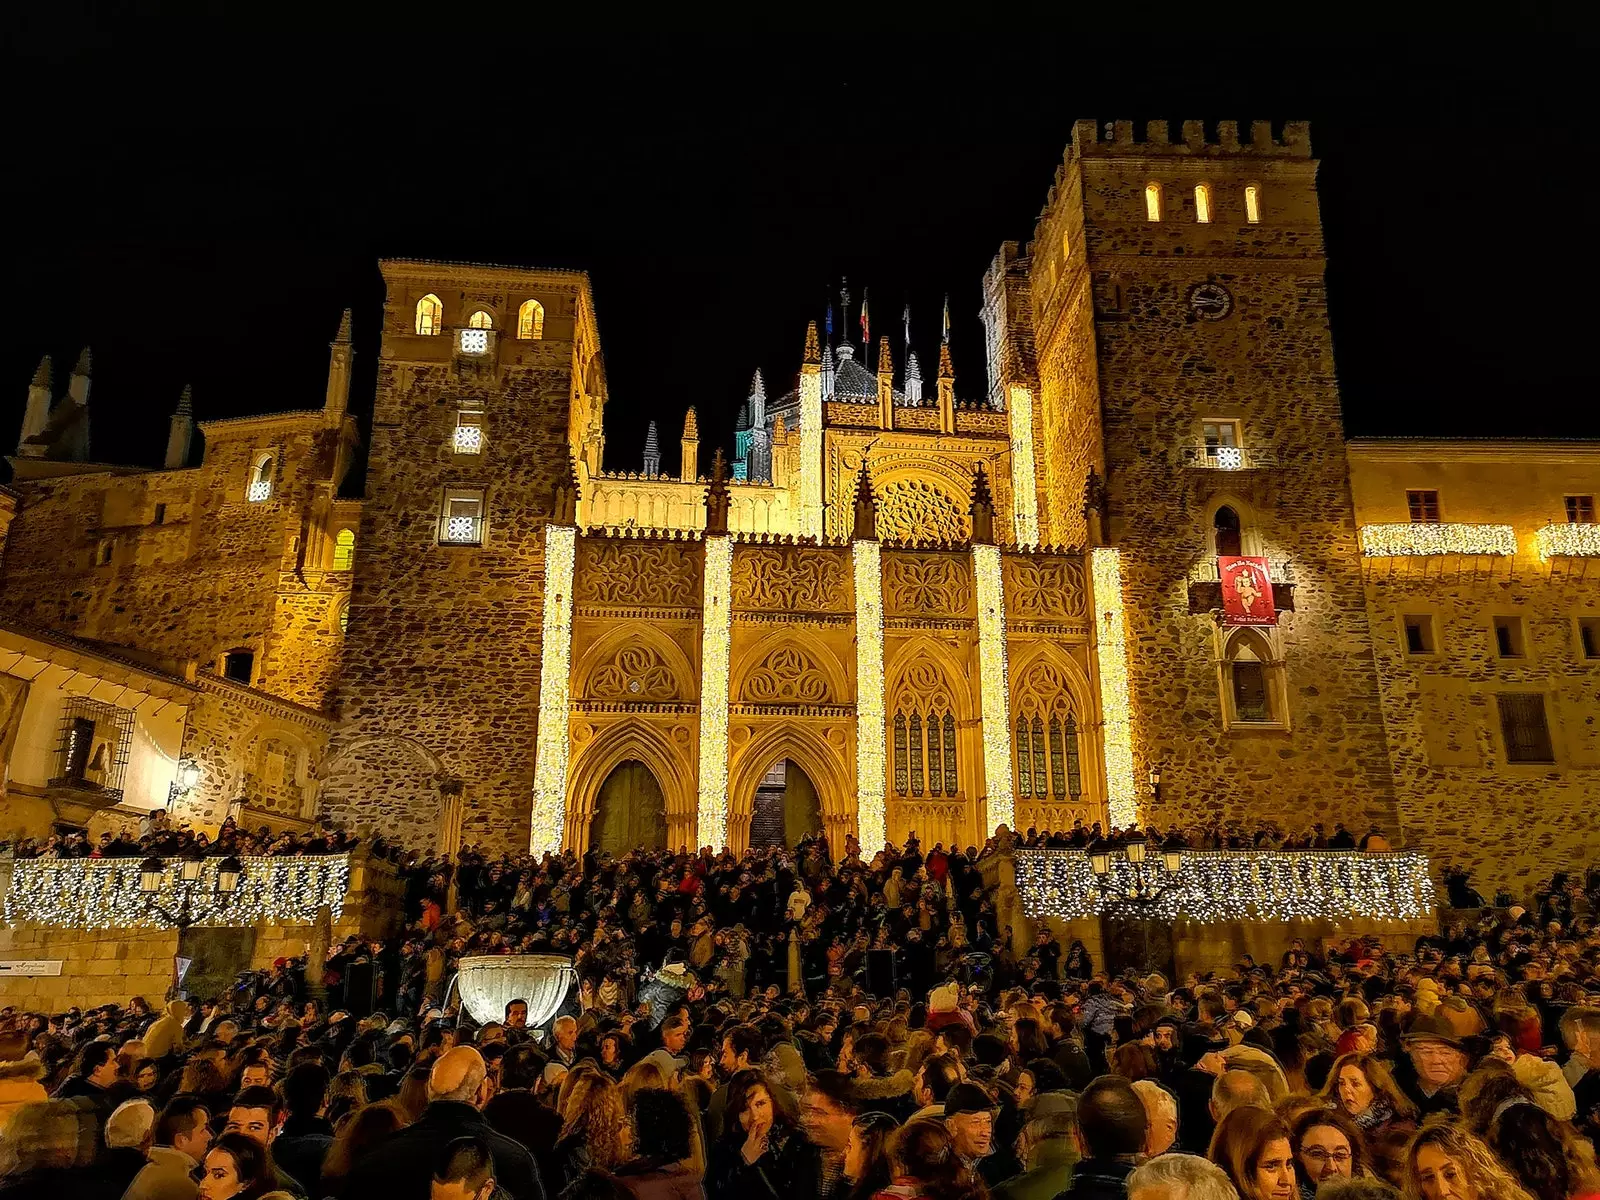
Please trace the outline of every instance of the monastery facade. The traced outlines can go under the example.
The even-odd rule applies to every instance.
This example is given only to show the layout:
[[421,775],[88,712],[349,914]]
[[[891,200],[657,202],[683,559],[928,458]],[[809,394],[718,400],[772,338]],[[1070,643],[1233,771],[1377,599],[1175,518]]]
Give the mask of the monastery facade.
[[[163,470],[109,467],[90,456],[87,355],[59,400],[46,365],[34,382],[9,492],[0,493],[0,645],[8,708],[0,714],[11,811],[109,821],[161,803],[202,824],[231,811],[285,825],[325,816],[422,846],[750,845],[822,830],[831,840],[979,842],[996,828],[1146,821],[1377,827],[1494,882],[1513,879],[1553,843],[1577,856],[1600,849],[1600,576],[1584,569],[1600,552],[1600,449],[1591,444],[1346,442],[1324,292],[1325,261],[1307,128],[1077,122],[1029,244],[1004,243],[982,280],[986,386],[961,395],[948,343],[925,380],[917,357],[796,329],[794,372],[772,398],[756,375],[726,462],[686,413],[677,474],[664,473],[655,422],[638,471],[605,470],[605,363],[588,279],[583,273],[390,259],[364,496],[343,487],[362,434],[349,414],[349,315],[334,342],[322,407],[198,425],[181,402]],[[72,685],[36,687],[25,664],[76,655]],[[182,727],[149,736],[157,693],[184,703]],[[1550,830],[1523,861],[1503,847],[1531,824]],[[108,787],[110,767],[147,760],[139,786]]]

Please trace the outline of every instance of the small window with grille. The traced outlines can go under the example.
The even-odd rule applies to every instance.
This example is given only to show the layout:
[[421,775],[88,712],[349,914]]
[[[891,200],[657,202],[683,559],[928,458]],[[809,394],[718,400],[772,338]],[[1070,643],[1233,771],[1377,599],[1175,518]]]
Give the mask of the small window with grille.
[[482,544],[484,529],[484,492],[480,489],[450,489],[445,492],[441,509],[438,537],[441,544],[475,546]]
[[123,794],[124,778],[131,750],[134,721],[133,712],[104,702],[73,696],[65,707],[59,729],[56,757],[56,772],[49,782],[51,786],[97,792],[120,800]]
[[1544,696],[1539,693],[1501,693],[1496,696],[1507,760],[1511,763],[1550,763],[1554,761],[1553,747],[1547,721]]

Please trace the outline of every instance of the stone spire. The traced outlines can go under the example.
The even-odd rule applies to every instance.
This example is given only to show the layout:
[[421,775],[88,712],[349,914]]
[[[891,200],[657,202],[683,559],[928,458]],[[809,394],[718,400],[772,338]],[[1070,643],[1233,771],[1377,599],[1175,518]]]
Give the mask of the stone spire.
[[954,433],[954,375],[948,342],[941,342],[938,374],[936,383],[941,432]]
[[652,420],[648,422],[643,454],[642,470],[645,475],[650,476],[660,475],[660,453],[657,426],[656,421]]
[[867,463],[864,457],[858,476],[853,513],[854,519],[852,536],[854,540],[876,540],[876,505]]
[[686,413],[681,443],[680,482],[695,483],[698,477],[698,439],[697,417],[695,408],[690,406]]
[[169,435],[164,462],[165,469],[172,470],[182,469],[186,466],[191,447],[194,426],[192,400],[192,386],[185,384],[176,408],[169,421]]
[[710,535],[724,535],[728,533],[729,497],[726,475],[726,467],[721,448],[717,447],[714,457],[711,479],[706,494],[706,515],[705,534]]
[[824,347],[823,352],[821,377],[823,400],[831,400],[834,396],[836,373],[836,361],[833,346]]
[[34,457],[43,453],[42,447],[26,445],[30,439],[44,432],[48,424],[53,395],[52,368],[51,358],[47,355],[41,358],[30,385],[17,450],[19,456]]
[[347,412],[352,371],[353,349],[351,342],[352,311],[347,307],[342,314],[335,338],[330,344],[330,360],[324,410],[324,426],[336,427],[341,424]]
[[88,407],[91,380],[92,360],[90,348],[86,345],[81,351],[68,384],[68,399],[83,410],[62,425],[62,434],[51,456],[66,461],[90,462],[90,427]]
[[922,386],[923,382],[919,363],[915,352],[911,350],[908,354],[905,381],[905,392],[907,404],[914,407],[920,406],[922,402]]
[[765,407],[767,398],[763,378],[758,368],[753,375],[749,398],[752,427],[759,428],[765,426]]
[[972,521],[972,540],[974,544],[994,544],[994,507],[989,483],[981,462],[975,469],[970,510]]
[[877,370],[877,396],[880,412],[880,428],[893,429],[893,361],[889,338],[881,335],[878,349]]
[[811,321],[807,327],[802,363],[806,365],[820,365],[822,361],[820,345],[816,321]]

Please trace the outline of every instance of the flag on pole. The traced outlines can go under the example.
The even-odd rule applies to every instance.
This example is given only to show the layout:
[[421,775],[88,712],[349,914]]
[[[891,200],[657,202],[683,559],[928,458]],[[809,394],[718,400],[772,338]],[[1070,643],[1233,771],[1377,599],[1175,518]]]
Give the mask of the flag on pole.
[[911,343],[911,316],[909,302],[906,302],[903,313],[903,319],[906,351],[909,354]]
[[941,340],[947,343],[949,340],[950,324],[949,305],[948,294],[945,295],[944,302],[942,324],[942,331]]
[[862,332],[863,344],[863,358],[865,355],[867,346],[870,342],[870,328],[868,304],[868,289],[864,288],[861,313],[859,318]]

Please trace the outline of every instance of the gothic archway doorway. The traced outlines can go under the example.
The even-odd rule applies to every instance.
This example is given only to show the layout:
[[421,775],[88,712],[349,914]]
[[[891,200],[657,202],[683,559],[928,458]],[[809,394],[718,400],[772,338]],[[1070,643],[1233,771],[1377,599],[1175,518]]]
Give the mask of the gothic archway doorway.
[[769,767],[758,782],[752,808],[749,844],[753,848],[779,845],[793,847],[805,836],[822,832],[821,804],[816,787],[803,769],[791,759],[779,759]]
[[667,843],[666,804],[661,787],[655,776],[643,762],[629,759],[619,763],[607,776],[596,797],[595,814],[590,827],[589,846],[619,857],[634,849],[664,849]]

